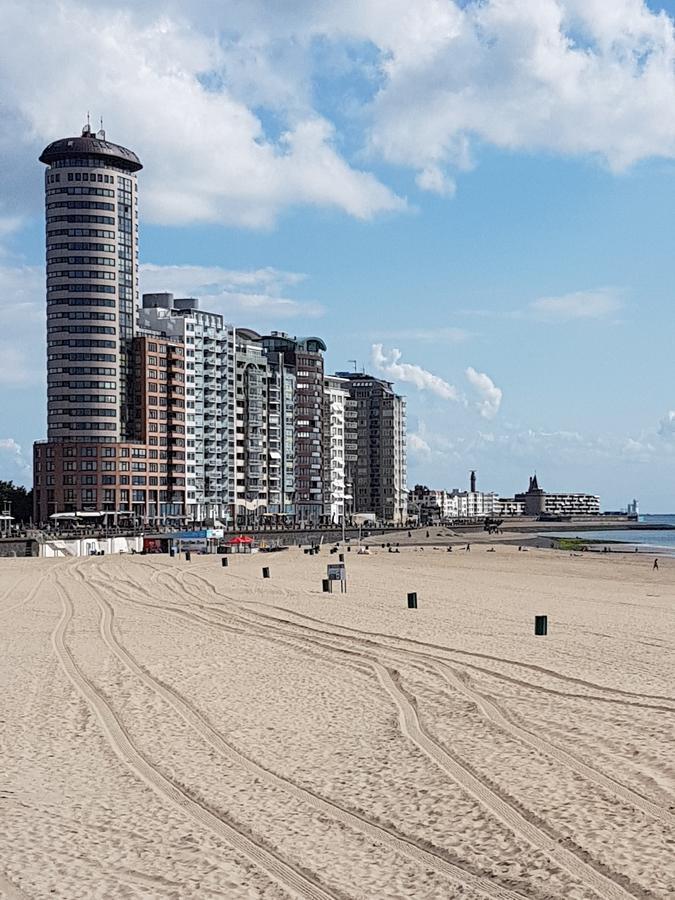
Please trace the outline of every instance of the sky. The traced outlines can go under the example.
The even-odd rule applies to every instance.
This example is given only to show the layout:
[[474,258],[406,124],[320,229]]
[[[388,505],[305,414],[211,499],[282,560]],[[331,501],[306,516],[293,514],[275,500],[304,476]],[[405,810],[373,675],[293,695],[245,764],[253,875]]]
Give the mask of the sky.
[[134,149],[145,166],[139,177],[141,289],[193,296],[237,326],[321,336],[327,344],[327,370],[363,369],[390,380],[408,398],[409,484],[467,488],[470,469],[477,469],[479,488],[512,496],[535,470],[544,490],[597,492],[604,509],[620,509],[635,496],[646,513],[675,511],[675,418],[673,260],[675,200],[675,3],[616,0],[196,0],[1,1],[0,22],[0,478],[31,485],[31,443],[46,436],[43,166],[37,160],[47,142],[79,133],[89,111],[96,127],[102,115],[108,139]]

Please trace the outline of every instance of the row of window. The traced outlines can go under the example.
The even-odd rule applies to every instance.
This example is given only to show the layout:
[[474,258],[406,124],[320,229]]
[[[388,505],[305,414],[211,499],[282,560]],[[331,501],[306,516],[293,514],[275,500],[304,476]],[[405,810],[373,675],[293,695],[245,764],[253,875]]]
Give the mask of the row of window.
[[102,210],[114,212],[116,204],[98,201],[81,201],[69,200],[67,201],[49,201],[46,205],[47,210],[58,209],[83,209]]
[[57,306],[80,306],[87,307],[94,306],[111,308],[115,308],[117,304],[114,299],[104,298],[56,298],[52,297],[47,300],[49,307]]
[[[115,395],[99,394],[75,394],[71,395],[68,394],[64,395],[56,395],[50,397],[50,401],[57,402],[69,402],[109,404],[113,404],[117,403],[117,398]],[[105,413],[107,416],[108,412],[106,409]]]
[[[50,165],[50,172],[59,168],[69,168],[73,167],[82,168],[108,168],[117,171],[125,171],[114,165],[113,160],[107,160],[91,157],[69,157],[65,159],[53,161]],[[97,180],[97,178],[101,178],[101,174],[93,172],[75,173],[80,174],[82,179],[87,180]],[[114,183],[114,176],[105,174],[103,177],[108,183]],[[58,181],[60,180],[60,173],[56,172],[53,177]],[[74,173],[68,173],[69,178]]]
[[[79,325],[61,325],[53,324],[50,330],[51,333],[58,331],[71,334],[101,334],[116,335],[116,329],[111,326]],[[98,344],[94,346],[110,346],[110,342],[102,345]]]
[[[77,457],[79,448],[79,456],[86,458],[95,458],[99,455],[106,458],[114,458],[118,455],[121,457],[146,458],[147,452],[144,447],[102,447],[100,455],[98,452],[99,448],[96,446],[76,447],[67,445],[62,447],[62,457],[67,458]],[[54,447],[51,445],[46,445],[44,454],[47,459],[54,458]],[[157,451],[149,451],[149,458],[157,458]],[[39,455],[42,449],[38,444],[37,449]],[[166,456],[160,453],[160,459]]]
[[[97,347],[114,349],[117,346],[115,341],[88,339],[70,339],[66,340],[49,340],[47,343],[48,348],[57,347]],[[109,359],[114,360],[114,357],[108,357]]]
[[[114,244],[95,243],[86,242],[54,243],[50,243],[48,251],[65,250],[71,250],[114,253],[116,248]],[[48,261],[53,261],[51,257]]]
[[56,236],[75,237],[82,237],[110,239],[114,239],[116,235],[114,231],[98,229],[90,229],[75,228],[71,229],[53,229],[47,231],[47,250],[52,250],[51,239]]
[[[125,460],[118,461],[112,460],[102,460],[101,465],[101,472],[114,472],[118,470],[124,472],[157,472],[166,473],[168,469],[168,463],[147,462],[129,462]],[[79,466],[80,471],[96,472],[98,468],[98,461],[94,459],[81,459]],[[64,460],[62,469],[66,472],[75,472],[77,468],[77,462],[73,460]],[[49,472],[54,471],[54,461],[48,461],[45,465],[45,470]],[[154,451],[156,459],[158,451]],[[184,471],[181,466],[180,471]]]
[[[99,280],[115,280],[116,276],[115,272],[91,270],[58,270],[54,271],[48,267],[47,276],[47,280],[52,281],[59,278],[69,279],[76,279],[83,278]],[[62,290],[66,289],[64,285],[59,288]]]
[[58,427],[62,429],[66,429],[82,431],[86,430],[91,431],[115,431],[117,426],[113,423],[101,422],[89,422],[77,421],[79,422],[63,423],[59,423]]
[[[48,354],[48,361],[60,360],[79,361],[104,362],[117,363],[117,356],[110,354],[74,353],[62,353]],[[104,374],[116,374],[115,369],[106,369],[102,370],[95,370],[99,373]],[[76,374],[86,374],[78,369]],[[60,369],[55,369],[49,371],[63,371]],[[68,371],[73,371],[73,368]]]
[[[83,320],[83,319],[99,321],[115,321],[117,316],[113,313],[102,313],[90,311],[73,312],[59,311],[54,312],[48,312],[47,317],[48,320],[62,319],[73,320]],[[108,333],[114,333],[114,329],[113,331]]]
[[63,187],[47,189],[46,194],[48,196],[60,195],[75,196],[102,196],[114,198],[115,194],[114,190],[104,188],[92,187]]
[[74,156],[70,156],[63,159],[53,161],[50,165],[50,169],[77,167],[78,168],[105,168],[120,172],[126,172],[126,170],[114,164],[114,157],[106,158],[84,156],[78,157]]
[[[83,284],[62,284],[58,285],[47,285],[47,293],[59,292],[98,293],[115,293],[115,286]],[[69,276],[70,273],[64,273]],[[52,277],[59,277],[55,275]]]
[[50,266],[55,264],[76,265],[93,265],[114,266],[116,262],[115,258],[107,257],[101,257],[89,256],[85,257],[77,256],[70,256],[68,257],[50,257],[47,261]]
[[82,389],[115,390],[117,386],[117,382],[113,381],[80,381],[76,380],[62,381],[56,381],[50,380],[49,385],[49,390],[57,388]]
[[[84,223],[108,225],[115,225],[115,218],[107,216],[85,215],[76,214],[64,215],[47,215],[47,225],[56,222],[79,223]],[[112,234],[109,236],[113,237],[116,235]]]
[[[116,376],[117,372],[115,368],[101,367],[55,367],[49,369],[49,376],[52,377],[56,374],[86,375],[107,376]],[[115,383],[111,383],[110,387],[115,387]]]
[[94,409],[90,408],[72,408],[65,407],[61,408],[55,407],[49,411],[54,417],[61,416],[70,416],[78,418],[86,418],[90,417],[105,418],[114,418],[117,414],[117,409],[98,408]]

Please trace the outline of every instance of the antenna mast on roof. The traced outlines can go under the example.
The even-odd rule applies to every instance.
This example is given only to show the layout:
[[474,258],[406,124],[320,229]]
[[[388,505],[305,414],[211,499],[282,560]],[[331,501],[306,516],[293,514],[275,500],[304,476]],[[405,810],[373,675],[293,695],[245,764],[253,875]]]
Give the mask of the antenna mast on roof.
[[357,370],[357,360],[353,359],[349,359],[348,361],[349,363],[353,363],[354,367],[354,371],[356,374]]

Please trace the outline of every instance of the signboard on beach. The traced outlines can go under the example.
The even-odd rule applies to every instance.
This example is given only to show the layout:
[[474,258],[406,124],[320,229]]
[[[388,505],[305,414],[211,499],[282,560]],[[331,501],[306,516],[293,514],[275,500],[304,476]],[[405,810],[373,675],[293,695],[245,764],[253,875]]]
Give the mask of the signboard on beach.
[[344,563],[339,563],[335,564],[327,564],[327,581],[329,585],[334,581],[340,581],[340,593],[347,593],[347,587],[346,568]]

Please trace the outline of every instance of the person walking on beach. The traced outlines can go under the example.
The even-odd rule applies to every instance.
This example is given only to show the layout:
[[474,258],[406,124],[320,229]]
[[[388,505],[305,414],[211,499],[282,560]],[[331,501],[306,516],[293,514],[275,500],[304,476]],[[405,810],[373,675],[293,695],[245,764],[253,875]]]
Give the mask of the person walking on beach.
[[470,543],[467,543],[466,550],[466,552],[470,552],[471,546],[470,548]]
[[653,568],[654,570],[658,570],[659,566],[658,565],[658,559],[655,559],[653,564]]

